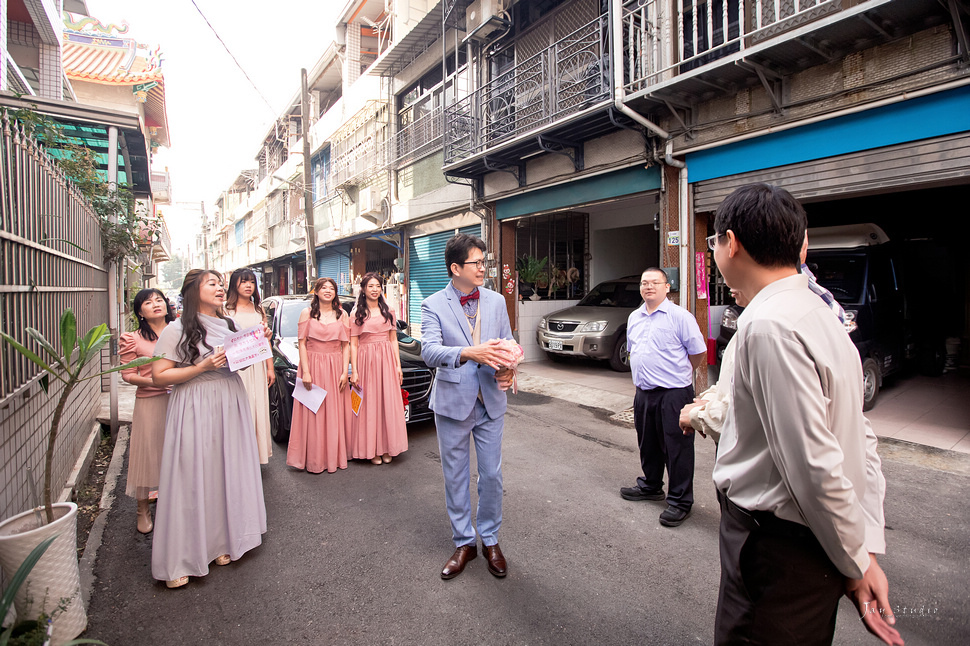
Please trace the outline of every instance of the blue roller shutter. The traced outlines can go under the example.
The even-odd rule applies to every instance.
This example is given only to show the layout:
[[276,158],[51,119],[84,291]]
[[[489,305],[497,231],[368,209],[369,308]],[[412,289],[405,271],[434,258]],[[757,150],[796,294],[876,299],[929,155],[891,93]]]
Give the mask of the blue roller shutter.
[[338,283],[338,294],[352,294],[352,289],[350,271],[350,245],[344,245],[326,248],[318,253],[318,277],[331,277]]
[[[454,236],[454,229],[442,232],[409,239],[408,244],[408,310],[410,330],[412,335],[419,335],[421,322],[421,303],[427,297],[445,287],[449,280],[444,260],[445,247],[449,239]],[[473,225],[458,230],[462,233],[481,237],[481,225]]]

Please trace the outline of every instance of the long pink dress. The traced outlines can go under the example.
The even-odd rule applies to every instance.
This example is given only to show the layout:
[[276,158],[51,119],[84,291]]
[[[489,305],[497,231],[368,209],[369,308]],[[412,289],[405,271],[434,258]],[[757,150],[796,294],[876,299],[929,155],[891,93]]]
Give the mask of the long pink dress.
[[[129,447],[129,465],[126,486],[126,494],[139,500],[147,500],[151,490],[158,490],[164,441],[166,413],[169,400],[169,391],[168,387],[137,386]],[[140,357],[153,357],[156,342],[144,338],[139,331],[121,334],[119,341],[119,352],[122,363],[128,363]],[[121,375],[126,381],[132,376],[151,377],[151,363],[140,367],[123,370]]]
[[[325,324],[313,318],[298,324],[298,337],[306,340],[306,348],[313,383],[327,391],[327,395],[316,414],[294,398],[289,440],[286,463],[290,466],[317,474],[325,470],[330,473],[347,468],[347,438],[352,412],[349,399],[349,385],[341,392],[338,387],[341,371],[348,372],[341,353],[341,342],[349,342],[349,331],[346,324],[348,316],[344,315],[337,321]],[[302,364],[298,370],[295,388],[303,388]]]
[[350,334],[358,337],[357,368],[360,374],[359,384],[362,391],[362,401],[359,415],[353,418],[351,449],[352,458],[369,459],[386,454],[396,456],[407,449],[407,435],[400,381],[397,374],[396,349],[389,339],[388,332],[396,329],[396,321],[386,322],[382,316],[368,316],[361,326],[356,325],[356,321],[352,313]]

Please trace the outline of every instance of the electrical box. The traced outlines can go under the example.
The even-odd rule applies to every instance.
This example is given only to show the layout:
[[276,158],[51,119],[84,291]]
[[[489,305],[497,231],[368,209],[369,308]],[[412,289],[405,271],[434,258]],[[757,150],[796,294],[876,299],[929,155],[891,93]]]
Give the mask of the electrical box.
[[679,267],[664,267],[663,269],[667,275],[670,286],[670,292],[679,292]]
[[483,39],[500,29],[505,29],[507,24],[500,14],[508,10],[509,0],[474,0],[466,9],[466,31],[471,37]]

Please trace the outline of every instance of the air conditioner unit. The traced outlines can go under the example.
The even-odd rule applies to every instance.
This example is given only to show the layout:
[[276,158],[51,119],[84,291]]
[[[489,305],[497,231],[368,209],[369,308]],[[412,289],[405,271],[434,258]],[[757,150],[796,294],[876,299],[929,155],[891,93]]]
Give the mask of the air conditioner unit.
[[474,0],[466,9],[466,31],[470,38],[483,39],[487,37],[497,30],[507,28],[508,22],[500,15],[509,9],[510,0]]
[[301,222],[290,222],[290,241],[296,244],[303,244],[306,239],[305,225]]
[[372,187],[366,187],[360,189],[358,196],[359,216],[370,219],[368,216],[381,215],[381,197],[376,188]]

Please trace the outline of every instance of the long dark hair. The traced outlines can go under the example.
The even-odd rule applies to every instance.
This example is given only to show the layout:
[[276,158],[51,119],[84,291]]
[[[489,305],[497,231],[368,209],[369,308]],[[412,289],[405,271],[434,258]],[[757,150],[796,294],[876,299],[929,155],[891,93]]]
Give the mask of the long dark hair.
[[[361,278],[360,285],[360,292],[357,299],[355,321],[357,326],[362,326],[364,321],[369,315],[369,308],[367,304],[367,299],[365,287],[371,279],[377,280],[383,289],[383,282],[378,274],[373,272],[368,272]],[[395,320],[381,292],[378,298],[378,304],[381,314],[386,322],[391,323]]]
[[140,311],[143,304],[153,296],[157,295],[161,297],[165,305],[166,311],[165,320],[166,324],[175,320],[170,303],[164,293],[155,288],[148,288],[139,291],[133,299],[132,310],[138,323],[138,329],[142,337],[149,341],[156,341],[157,337],[156,333],[146,319],[140,315]]
[[[221,274],[214,270],[192,269],[185,276],[181,290],[181,294],[183,298],[183,313],[181,318],[183,329],[182,338],[178,345],[178,353],[189,363],[194,364],[200,356],[198,347],[200,343],[211,352],[214,348],[206,342],[206,331],[199,317],[200,295],[200,289],[207,275],[212,274],[222,280]],[[217,310],[217,317],[226,321],[231,331],[235,332],[236,328],[232,320],[224,316],[222,312]]]
[[336,314],[337,320],[342,316],[343,311],[340,305],[338,294],[338,288],[334,279],[327,277],[321,277],[313,284],[310,317],[319,320],[320,318],[321,303],[317,293],[322,286],[328,283],[334,288],[334,296],[331,302],[331,307]]
[[258,287],[258,282],[255,274],[250,268],[240,268],[232,272],[227,290],[226,309],[235,312],[239,297],[238,289],[239,285],[243,280],[253,282],[254,286],[252,301],[257,312],[264,316],[264,312],[260,304],[261,300]]

